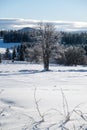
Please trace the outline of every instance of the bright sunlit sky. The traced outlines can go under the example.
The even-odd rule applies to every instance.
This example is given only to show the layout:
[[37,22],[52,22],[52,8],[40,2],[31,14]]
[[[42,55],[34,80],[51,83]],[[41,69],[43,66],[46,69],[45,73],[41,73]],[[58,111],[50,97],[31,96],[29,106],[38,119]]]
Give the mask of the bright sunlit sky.
[[55,20],[72,21],[80,21],[87,22],[87,0],[0,0],[0,18],[20,18],[27,19],[44,20]]

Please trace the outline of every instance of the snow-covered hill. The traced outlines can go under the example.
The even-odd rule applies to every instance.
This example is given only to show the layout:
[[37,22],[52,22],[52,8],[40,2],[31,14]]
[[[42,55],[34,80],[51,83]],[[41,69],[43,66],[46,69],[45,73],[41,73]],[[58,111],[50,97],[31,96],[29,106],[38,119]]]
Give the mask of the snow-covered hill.
[[7,30],[11,30],[12,29],[17,30],[22,28],[31,27],[36,27],[36,25],[40,22],[47,22],[55,24],[56,28],[60,31],[87,31],[87,22],[80,22],[66,21],[52,21],[42,20],[44,21],[36,20],[22,19],[0,19],[0,30],[4,29]]
[[[74,67],[67,67],[52,65],[50,65],[50,71],[47,72],[43,71],[43,65],[35,64],[23,63],[25,64],[18,62],[14,63],[14,64],[10,62],[6,63],[4,62],[0,64],[0,129],[5,130],[57,130],[61,130],[61,124],[66,123],[63,125],[67,128],[74,129],[78,129],[80,125],[85,123],[85,128],[87,125],[86,121],[85,113],[87,113],[87,67],[80,66]],[[72,121],[65,120],[69,118],[69,114],[70,114],[70,120]],[[62,93],[61,89],[61,87],[64,93],[65,94]],[[66,99],[65,101],[64,95],[65,95]],[[41,119],[43,116],[44,120]],[[80,117],[83,116],[83,119]],[[70,113],[66,113],[68,112],[72,112]],[[82,112],[83,110],[84,114]]]

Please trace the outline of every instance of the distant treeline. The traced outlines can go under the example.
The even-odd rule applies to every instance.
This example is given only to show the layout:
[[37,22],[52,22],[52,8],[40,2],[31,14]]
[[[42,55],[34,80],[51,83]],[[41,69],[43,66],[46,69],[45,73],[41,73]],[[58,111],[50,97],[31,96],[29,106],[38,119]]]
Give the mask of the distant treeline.
[[4,43],[11,43],[24,42],[34,42],[35,41],[35,37],[34,39],[33,33],[29,32],[31,33],[27,32],[23,32],[17,31],[10,30],[12,31],[0,31],[0,37],[3,38]]
[[[10,30],[12,31],[0,31],[0,37],[4,39],[2,40],[6,43],[15,42],[13,43],[22,42],[35,42],[36,40],[34,33],[35,32],[30,31],[32,32],[28,32],[16,31]],[[78,45],[87,44],[87,33],[85,32],[79,33],[75,33],[61,32],[61,44],[68,45]]]
[[87,33],[83,32],[84,33],[72,33],[62,32],[62,34],[61,43],[65,45],[80,45],[87,44]]

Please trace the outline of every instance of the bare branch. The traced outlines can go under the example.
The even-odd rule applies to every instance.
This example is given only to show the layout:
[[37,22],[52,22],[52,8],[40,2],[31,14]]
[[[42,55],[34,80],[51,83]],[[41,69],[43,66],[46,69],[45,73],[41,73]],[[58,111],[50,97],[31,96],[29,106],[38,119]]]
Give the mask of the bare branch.
[[40,100],[37,101],[36,96],[36,87],[34,93],[34,97],[36,108],[36,109],[39,115],[42,120],[43,122],[44,120],[44,116],[41,114],[38,103]]
[[63,108],[65,116],[69,115],[68,103],[67,102],[66,98],[62,89],[61,87],[61,91],[63,99]]

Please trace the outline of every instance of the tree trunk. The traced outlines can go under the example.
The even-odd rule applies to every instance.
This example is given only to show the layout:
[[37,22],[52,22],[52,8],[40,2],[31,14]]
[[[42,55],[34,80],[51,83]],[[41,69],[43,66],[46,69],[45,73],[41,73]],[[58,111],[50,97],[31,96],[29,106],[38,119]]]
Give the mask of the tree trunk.
[[43,58],[44,68],[45,71],[49,71],[49,55],[48,54],[44,54]]

